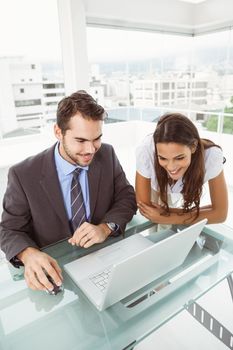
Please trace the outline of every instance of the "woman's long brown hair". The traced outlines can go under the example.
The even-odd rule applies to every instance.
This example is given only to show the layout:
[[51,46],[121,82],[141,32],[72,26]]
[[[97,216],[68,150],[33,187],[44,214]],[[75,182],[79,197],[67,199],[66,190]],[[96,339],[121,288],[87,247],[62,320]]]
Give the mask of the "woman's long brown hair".
[[167,194],[169,177],[165,169],[159,164],[156,143],[168,143],[172,142],[188,146],[190,148],[196,147],[195,151],[191,156],[191,162],[183,177],[183,186],[182,193],[184,201],[183,208],[183,213],[186,213],[196,208],[196,214],[195,218],[198,217],[200,208],[200,202],[204,180],[205,173],[204,154],[204,149],[206,149],[214,146],[219,147],[209,140],[200,138],[199,134],[197,129],[190,119],[179,113],[170,113],[162,116],[158,122],[153,136],[155,145],[155,171],[157,178],[160,194],[160,196],[164,209],[163,215],[169,215],[170,211],[168,203],[168,196]]

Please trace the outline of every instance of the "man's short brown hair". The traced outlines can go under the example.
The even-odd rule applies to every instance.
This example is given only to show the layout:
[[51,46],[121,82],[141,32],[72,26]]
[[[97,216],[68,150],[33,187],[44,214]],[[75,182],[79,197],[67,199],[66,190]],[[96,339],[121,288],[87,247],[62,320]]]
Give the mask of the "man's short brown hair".
[[69,128],[69,122],[72,117],[78,112],[80,113],[82,117],[86,119],[99,120],[103,120],[106,118],[107,114],[104,108],[95,101],[95,99],[84,90],[79,90],[71,95],[62,99],[58,104],[57,113],[57,125],[61,130],[63,135]]

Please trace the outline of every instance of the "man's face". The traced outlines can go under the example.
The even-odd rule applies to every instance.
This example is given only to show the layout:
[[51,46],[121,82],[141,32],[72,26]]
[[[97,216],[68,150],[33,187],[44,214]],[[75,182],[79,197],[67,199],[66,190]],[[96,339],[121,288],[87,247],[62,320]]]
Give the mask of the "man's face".
[[101,146],[101,141],[103,121],[98,120],[85,119],[78,113],[70,119],[69,128],[63,136],[61,130],[56,124],[55,127],[55,134],[56,138],[60,141],[59,151],[61,156],[70,163],[75,164],[82,166],[86,166],[91,163],[95,154]]

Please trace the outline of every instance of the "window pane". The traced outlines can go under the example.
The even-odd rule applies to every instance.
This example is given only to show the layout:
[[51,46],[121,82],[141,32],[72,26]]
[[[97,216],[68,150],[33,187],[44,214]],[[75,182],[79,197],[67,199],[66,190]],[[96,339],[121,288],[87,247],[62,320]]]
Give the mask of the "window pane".
[[[167,108],[179,110],[189,114],[195,119],[201,113],[213,112],[218,121],[218,112],[233,113],[233,81],[232,58],[233,54],[232,31],[228,30],[221,32],[192,37],[179,35],[172,35],[161,33],[153,33],[137,31],[89,27],[87,31],[88,45],[88,52],[90,67],[90,88],[97,100],[110,110],[109,115],[114,119],[116,115],[116,107],[121,108],[121,119],[118,114],[117,120],[128,119],[130,115],[127,108],[133,108],[132,118],[136,117],[135,108],[140,109],[139,116],[143,115],[142,109],[155,107],[151,120],[161,112],[158,108],[163,107],[162,112],[167,110]],[[228,119],[226,130],[231,130]],[[210,114],[206,115],[203,121],[209,119]],[[114,116],[110,115],[114,107]]]
[[[191,87],[191,49],[193,41],[190,37],[138,31],[97,28],[88,27],[87,31],[88,45],[88,53],[90,68],[90,85],[91,91],[95,91],[95,96],[99,102],[109,109],[109,114],[112,118],[112,109],[117,107],[135,107],[142,109],[154,107],[154,113],[150,112],[151,116],[150,120],[154,120],[158,115],[158,107],[163,106],[182,107],[187,108],[189,104],[188,83]],[[121,113],[125,115],[126,120],[129,116],[129,112],[121,108]],[[135,109],[131,117],[135,119]],[[143,112],[139,115],[144,115]]]
[[55,115],[57,102],[64,96],[64,88],[59,29],[58,24],[57,0],[47,0],[36,1],[26,0],[0,0],[0,77],[0,136],[4,138],[17,135],[17,136],[40,132],[42,125],[46,124],[48,120],[54,119]]

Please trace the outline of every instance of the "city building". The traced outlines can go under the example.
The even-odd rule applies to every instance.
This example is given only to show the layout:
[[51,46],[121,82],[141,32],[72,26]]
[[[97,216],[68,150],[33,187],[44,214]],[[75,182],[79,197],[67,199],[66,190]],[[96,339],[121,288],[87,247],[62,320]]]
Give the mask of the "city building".
[[0,69],[3,73],[1,76],[1,85],[0,94],[2,98],[0,100],[0,121],[2,126],[1,131],[2,137],[9,137],[38,132],[38,129],[44,126],[47,122],[56,120],[56,110],[58,101],[65,95],[64,81],[60,79],[56,78],[47,77],[46,72],[43,73],[42,64],[38,62],[28,62],[22,57],[6,57],[0,59]]

